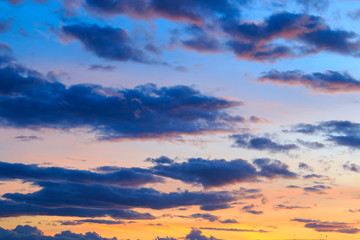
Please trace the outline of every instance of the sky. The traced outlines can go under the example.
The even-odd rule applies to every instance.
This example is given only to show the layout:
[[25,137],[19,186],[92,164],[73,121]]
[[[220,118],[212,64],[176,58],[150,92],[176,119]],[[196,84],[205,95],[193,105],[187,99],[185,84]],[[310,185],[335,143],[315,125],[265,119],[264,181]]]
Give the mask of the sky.
[[360,103],[360,72],[358,65],[360,54],[360,2],[354,0],[53,0],[1,0],[0,8],[0,239],[27,240],[181,240],[280,240],[301,239],[356,240],[360,234],[360,187],[360,116],[357,111]]

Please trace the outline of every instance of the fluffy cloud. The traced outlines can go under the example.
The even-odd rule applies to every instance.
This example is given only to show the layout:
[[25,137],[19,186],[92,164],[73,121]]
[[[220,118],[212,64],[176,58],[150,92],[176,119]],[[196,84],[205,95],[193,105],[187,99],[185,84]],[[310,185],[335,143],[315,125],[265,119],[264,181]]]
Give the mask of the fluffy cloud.
[[[289,170],[287,165],[277,160],[263,159],[256,159],[254,162],[255,166],[244,160],[238,159],[227,161],[222,159],[218,160],[208,160],[200,158],[190,158],[186,162],[178,163],[172,163],[158,164],[151,169],[154,174],[180,180],[184,182],[195,184],[200,184],[206,188],[220,186],[232,183],[254,181],[259,177],[274,178],[278,177],[291,178],[295,178],[297,175]],[[260,169],[257,172],[256,166]],[[212,176],[218,176],[215,178]]]
[[128,138],[149,138],[187,134],[195,134],[214,131],[230,131],[235,123],[243,121],[243,117],[234,117],[229,115],[226,110],[241,103],[204,95],[191,87],[183,86],[164,87],[158,88],[155,84],[150,84],[138,86],[133,89],[120,89],[108,88],[98,85],[82,84],[67,86],[57,81],[49,81],[43,74],[6,60],[4,60],[7,64],[0,66],[0,125],[10,127],[38,129],[45,128],[67,129],[80,127],[89,128],[98,133],[100,138],[105,139]]
[[80,41],[86,50],[92,52],[99,57],[112,60],[121,61],[134,61],[144,63],[151,63],[150,59],[146,56],[142,49],[135,47],[127,31],[121,28],[113,28],[109,26],[102,27],[95,24],[90,25],[88,24],[75,24],[73,25],[66,25],[61,28],[62,32],[66,35],[72,38]]
[[6,180],[19,179],[25,181],[38,182],[42,181],[55,182],[62,182],[88,184],[106,184],[120,186],[138,186],[143,184],[160,182],[164,181],[162,179],[149,173],[144,172],[144,170],[137,168],[120,168],[115,171],[106,173],[100,173],[91,171],[83,170],[68,169],[59,167],[40,167],[36,165],[27,165],[19,163],[13,163],[0,162],[0,179]]

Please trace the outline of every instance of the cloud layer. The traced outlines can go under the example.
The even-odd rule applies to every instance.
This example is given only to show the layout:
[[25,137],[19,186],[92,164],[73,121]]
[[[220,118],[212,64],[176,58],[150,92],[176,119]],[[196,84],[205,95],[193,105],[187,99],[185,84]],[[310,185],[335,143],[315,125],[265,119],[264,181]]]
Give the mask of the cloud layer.
[[9,127],[37,129],[44,128],[66,129],[77,128],[88,128],[95,132],[103,139],[130,138],[152,138],[166,136],[178,136],[184,134],[195,134],[218,131],[230,131],[236,123],[243,121],[242,117],[231,116],[226,112],[229,108],[240,105],[240,102],[230,101],[215,97],[205,95],[190,87],[180,85],[171,87],[158,87],[153,84],[141,85],[131,89],[121,89],[107,88],[100,85],[82,84],[67,86],[60,82],[47,79],[44,75],[34,70],[29,69],[5,59],[5,63],[0,66],[0,125]]

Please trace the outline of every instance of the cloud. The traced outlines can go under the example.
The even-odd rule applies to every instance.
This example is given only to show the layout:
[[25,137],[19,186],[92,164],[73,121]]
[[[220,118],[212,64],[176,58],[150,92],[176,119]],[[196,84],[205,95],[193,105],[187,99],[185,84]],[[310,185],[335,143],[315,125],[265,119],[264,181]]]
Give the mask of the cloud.
[[297,139],[297,143],[306,147],[310,149],[320,149],[325,148],[325,145],[319,142],[315,142],[300,140],[302,139]]
[[111,140],[122,138],[152,138],[178,136],[185,134],[198,134],[206,132],[229,131],[233,129],[235,124],[244,121],[242,117],[229,115],[226,111],[232,107],[238,106],[242,103],[205,95],[190,87],[180,85],[160,88],[153,84],[140,85],[132,89],[121,89],[107,88],[100,85],[82,84],[67,86],[57,81],[49,81],[43,74],[8,61],[6,65],[0,66],[0,117],[0,125],[7,127],[38,129],[43,128],[68,129],[75,128],[87,128],[97,133],[99,138]]
[[145,161],[157,164],[173,164],[174,162],[175,161],[165,156],[162,156],[158,158],[147,158]]
[[[88,232],[84,234],[80,233],[74,233],[68,230],[57,234],[53,236],[44,235],[44,233],[36,227],[32,227],[28,225],[18,225],[17,227],[11,230],[8,230],[0,227],[0,240],[10,240],[8,239],[15,240],[65,240],[63,239],[72,240],[117,240],[117,237],[109,238],[105,238],[101,237],[98,233],[94,232]],[[193,227],[191,231],[185,238],[180,239],[193,240],[221,240],[212,236],[208,237],[204,236],[201,231]],[[176,240],[176,238],[170,237],[158,237],[154,240]]]
[[41,140],[43,139],[37,136],[32,135],[28,136],[20,135],[21,136],[16,136],[15,139],[20,141],[24,141],[24,142],[37,140]]
[[201,210],[206,211],[213,211],[223,209],[227,209],[232,207],[228,204],[220,204],[218,205],[202,205],[200,208]]
[[99,219],[81,219],[83,220],[66,221],[57,221],[62,225],[80,225],[86,223],[102,224],[111,225],[121,224],[125,224],[125,222],[123,221],[105,220]]
[[286,178],[296,178],[297,174],[288,170],[288,165],[287,165],[283,163],[278,160],[272,160],[265,158],[254,159],[253,163],[259,167],[260,169],[259,175],[264,177],[271,178],[281,177]]
[[224,224],[239,223],[237,220],[233,219],[227,219],[225,220],[219,221]]
[[[360,56],[358,35],[350,31],[333,29],[325,23],[323,18],[307,14],[298,14],[287,12],[277,12],[257,22],[248,21],[241,18],[242,7],[252,1],[228,0],[215,0],[211,1],[203,0],[194,1],[190,0],[139,0],[135,1],[127,0],[84,0],[85,9],[103,15],[126,15],[131,18],[140,19],[147,21],[154,19],[161,18],[174,22],[181,22],[185,27],[179,34],[191,36],[187,38],[178,37],[181,47],[203,53],[210,52],[233,52],[237,58],[253,61],[273,61],[283,58],[301,57],[323,51],[328,51],[351,56]],[[297,3],[307,9],[315,9],[320,10],[325,9],[328,4],[327,0],[320,1],[298,0]],[[134,59],[124,58],[128,60],[133,60],[150,64],[152,61],[141,56]],[[98,52],[97,56],[109,58]],[[120,43],[124,42],[121,37]]]
[[356,228],[353,228],[350,223],[340,222],[330,222],[318,220],[307,219],[295,218],[296,219],[291,219],[291,221],[294,221],[306,223],[304,227],[313,229],[318,232],[334,232],[351,234],[355,234],[359,232],[360,232],[360,229]]
[[208,230],[224,231],[241,232],[253,232],[264,233],[268,233],[269,231],[264,230],[260,229],[260,230],[247,229],[231,228],[218,228],[206,227],[202,227],[199,229]]
[[94,65],[90,65],[88,69],[94,71],[112,71],[116,69],[116,67],[111,65],[106,65],[92,64]]
[[43,188],[38,191],[26,194],[16,193],[6,193],[1,197],[15,202],[35,205],[48,208],[60,208],[64,207],[110,209],[139,208],[164,209],[186,206],[214,205],[230,203],[238,199],[236,192],[220,191],[211,191],[205,192],[199,191],[189,192],[191,191],[163,193],[151,188],[121,188],[112,186],[92,184],[94,185],[85,185],[73,183],[58,183],[40,182],[36,184]]
[[44,181],[58,183],[64,183],[99,184],[108,184],[116,186],[137,186],[149,183],[164,182],[161,178],[145,172],[138,168],[120,168],[113,172],[105,173],[100,173],[84,170],[77,170],[58,167],[40,167],[36,165],[27,165],[19,163],[12,163],[0,162],[0,179],[5,180],[19,179],[28,182],[39,182]]
[[[329,51],[347,55],[358,56],[360,44],[357,35],[353,32],[349,32],[341,30],[334,30],[325,24],[323,19],[319,17],[306,14],[298,14],[286,12],[278,12],[266,18],[262,21],[256,23],[247,21],[241,21],[238,23],[234,21],[223,22],[223,30],[229,35],[231,40],[228,41],[228,45],[238,58],[256,61],[263,61],[268,60],[273,61],[280,58],[299,57],[313,53],[317,53],[321,51]],[[286,40],[290,43],[286,44],[275,43],[277,39]],[[303,46],[296,46],[296,43],[301,43]]]
[[316,135],[325,136],[327,141],[333,142],[335,144],[339,146],[343,146],[355,149],[360,148],[360,124],[349,121],[340,121],[334,120],[332,121],[327,121],[321,122],[317,124],[305,124],[303,123],[293,126],[290,132],[294,132],[306,134],[311,135]]
[[11,19],[3,20],[5,19],[0,19],[0,33],[5,33],[9,31],[11,29],[13,21],[14,21],[14,18],[9,18]]
[[314,178],[325,178],[327,177],[323,175],[313,174],[309,174],[302,177],[305,179]]
[[177,217],[188,218],[199,219],[199,218],[207,220],[211,222],[214,222],[219,220],[219,217],[214,215],[205,213],[206,214],[197,213],[195,214],[193,214],[189,216],[179,216]]
[[247,205],[242,208],[243,211],[249,213],[256,215],[263,214],[263,211],[258,211],[254,210],[255,206],[254,204],[250,204],[252,205]]
[[235,140],[235,142],[234,146],[244,148],[258,150],[264,150],[269,151],[274,153],[281,152],[287,152],[291,150],[298,149],[298,146],[294,144],[283,144],[277,143],[266,137],[258,137],[254,135],[250,134],[234,134],[236,135],[232,135],[229,137]]
[[155,174],[180,180],[184,182],[203,185],[206,188],[220,186],[232,183],[255,180],[256,174],[256,168],[246,161],[239,159],[230,161],[222,160],[207,160],[199,158],[192,158],[183,163],[160,164],[153,167],[152,170]]
[[305,187],[302,189],[306,192],[309,192],[319,194],[328,194],[324,191],[327,189],[331,189],[331,187],[323,185],[315,185],[311,187]]
[[298,86],[303,86],[311,89],[317,93],[352,93],[360,91],[360,81],[354,78],[346,72],[342,72],[333,71],[329,70],[324,73],[317,72],[311,73],[305,73],[299,70],[287,71],[280,71],[274,69],[268,72],[264,72],[259,78],[259,82],[268,82],[281,85]]
[[311,10],[315,9],[319,11],[321,11],[327,9],[329,5],[329,0],[296,0],[296,3],[300,5],[304,6],[305,10]]
[[312,172],[313,170],[313,168],[307,164],[302,162],[300,162],[298,166],[300,170],[301,169],[306,170]]
[[212,236],[208,237],[207,238],[204,234],[203,236],[202,233],[199,229],[193,228],[189,234],[187,235],[185,239],[188,240],[221,240],[219,239],[218,239]]
[[[60,204],[60,206],[56,207],[39,206],[22,202],[17,203],[16,201],[0,200],[0,217],[9,217],[32,216],[46,216],[81,217],[88,217],[92,218],[103,217],[110,217],[116,219],[146,220],[151,220],[156,218],[148,213],[141,213],[133,210],[125,209],[113,209],[115,208],[104,209],[81,206],[79,207],[72,207],[68,205]],[[73,201],[77,201],[74,198]]]
[[354,20],[359,20],[360,18],[360,9],[355,9],[357,10],[350,11],[348,12],[348,16]]
[[60,233],[53,236],[47,236],[43,234],[43,232],[35,227],[32,227],[28,225],[18,225],[15,229],[11,230],[7,230],[3,228],[0,228],[0,240],[6,240],[10,239],[15,240],[61,240],[65,239],[78,240],[117,240],[117,237],[111,238],[103,238],[98,234],[94,232],[88,232],[84,234],[77,234],[70,231],[64,231]]
[[292,210],[295,209],[310,209],[311,207],[298,206],[290,205],[279,204],[272,206],[276,209]]
[[[296,174],[288,170],[288,166],[277,160],[272,161],[268,159],[258,159],[254,161],[255,166],[244,160],[238,159],[227,161],[223,159],[217,160],[208,160],[200,158],[191,158],[186,161],[181,163],[169,163],[169,159],[165,164],[159,163],[150,169],[154,174],[179,180],[187,183],[200,184],[206,188],[215,187],[240,182],[247,182],[256,180],[259,177],[274,178],[278,177],[291,178],[295,178]],[[260,170],[259,172],[255,167],[256,165]],[[218,176],[215,179],[214,176]]]
[[360,172],[360,166],[354,163],[351,163],[347,162],[347,163],[343,165],[343,167],[345,170],[352,171],[358,173]]
[[145,54],[142,50],[138,48],[133,44],[128,32],[121,28],[115,28],[108,26],[102,27],[95,24],[90,24],[78,23],[80,24],[68,25],[63,26],[61,30],[63,34],[64,34],[71,38],[79,40],[81,42],[85,49],[93,53],[97,56],[101,58],[112,60],[121,61],[133,61],[143,63],[151,63],[151,61]]

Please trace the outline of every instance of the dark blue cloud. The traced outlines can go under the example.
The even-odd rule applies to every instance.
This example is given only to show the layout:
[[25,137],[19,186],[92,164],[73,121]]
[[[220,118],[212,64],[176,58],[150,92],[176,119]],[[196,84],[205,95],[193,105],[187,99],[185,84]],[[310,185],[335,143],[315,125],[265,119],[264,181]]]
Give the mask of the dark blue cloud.
[[227,219],[219,222],[226,224],[239,223],[237,220],[233,219]]
[[325,93],[358,92],[360,91],[360,81],[354,78],[346,72],[342,72],[333,71],[329,70],[324,73],[317,72],[313,73],[305,73],[301,70],[285,71],[281,71],[273,69],[272,71],[266,72],[262,74],[259,79],[260,82],[268,82],[283,85],[295,86],[298,85],[304,86],[311,89],[315,92]]
[[37,136],[33,135],[28,136],[20,135],[21,136],[16,136],[15,139],[21,141],[26,141],[24,142],[28,141],[41,140],[43,139]]
[[[94,232],[88,232],[84,234],[80,233],[74,233],[68,230],[54,235],[55,236],[50,236],[44,235],[44,233],[36,227],[34,227],[27,225],[18,225],[17,227],[11,230],[8,230],[0,227],[0,240],[60,240],[115,240],[119,239],[115,237],[111,238],[105,238],[101,237],[98,233]],[[193,228],[189,234],[185,237],[180,239],[193,240],[220,240],[211,236],[209,238],[202,234],[200,230]],[[170,237],[158,237],[154,240],[176,240],[176,238]]]
[[206,211],[213,211],[223,209],[227,209],[232,207],[228,204],[220,204],[218,205],[202,205],[200,208],[201,210]]
[[256,168],[246,161],[239,159],[230,161],[222,160],[207,160],[199,158],[190,158],[187,162],[166,164],[158,164],[151,169],[156,174],[180,180],[184,182],[195,184],[201,184],[206,188],[210,187],[221,186],[227,184],[245,181],[252,181],[256,176]]
[[311,187],[305,187],[302,189],[306,192],[314,193],[319,194],[328,194],[324,191],[330,189],[331,189],[331,187],[320,184],[319,185],[315,185]]
[[326,176],[317,174],[309,174],[302,177],[305,179],[316,178],[326,178]]
[[313,168],[309,165],[305,163],[301,162],[298,164],[299,169],[308,170],[306,171],[311,171],[312,173],[313,169]]
[[242,208],[243,211],[249,213],[256,215],[264,214],[263,213],[263,211],[260,211],[254,210],[255,206],[254,204],[250,204],[252,205],[247,205]]
[[332,142],[340,146],[344,146],[356,149],[360,148],[360,124],[355,122],[347,121],[339,121],[333,120],[335,121],[329,121],[321,122],[317,124],[298,124],[294,126],[291,130],[291,132],[296,132],[306,134],[313,134],[318,135],[325,136],[327,140]]
[[225,111],[232,107],[240,105],[240,102],[230,101],[215,97],[204,95],[191,87],[183,86],[164,87],[158,88],[155,84],[150,84],[138,86],[133,89],[122,89],[106,88],[100,85],[82,84],[67,86],[59,82],[47,80],[45,76],[38,72],[10,62],[0,67],[0,125],[10,127],[38,129],[45,128],[67,129],[81,127],[89,128],[99,134],[100,138],[105,139],[128,138],[148,138],[178,136],[182,134],[196,134],[214,131],[227,131],[232,129],[236,123],[243,121],[242,117],[231,116]]
[[271,178],[279,177],[288,178],[296,178],[297,174],[293,172],[289,171],[288,167],[289,166],[277,160],[272,160],[265,158],[254,159],[253,163],[259,167],[260,169],[259,175],[264,177]]
[[[9,217],[32,216],[52,216],[75,217],[88,217],[92,218],[105,217],[110,217],[116,219],[147,220],[155,219],[155,217],[148,213],[141,213],[133,210],[125,209],[115,209],[111,208],[107,209],[102,209],[95,207],[94,208],[88,207],[72,207],[68,205],[61,207],[47,207],[24,203],[25,202],[17,202],[5,200],[0,200],[0,217]],[[75,201],[77,199],[72,199]]]
[[90,65],[88,69],[94,71],[112,71],[116,69],[116,67],[111,65],[106,65],[92,64],[94,65]]
[[[306,14],[298,14],[286,12],[278,12],[266,18],[262,22],[256,23],[250,23],[245,21],[238,23],[234,21],[223,21],[223,29],[229,36],[231,40],[229,42],[230,49],[234,51],[235,55],[239,58],[257,61],[272,60],[287,57],[295,57],[304,56],[311,53],[316,53],[324,50],[347,55],[359,56],[359,42],[358,37],[355,33],[341,30],[334,30],[325,24],[323,19],[319,17]],[[279,44],[274,42],[278,39],[288,40],[289,44]],[[295,46],[299,41],[303,46]]]
[[170,164],[174,163],[174,160],[171,159],[165,156],[162,156],[158,158],[147,158],[145,161],[157,164]]
[[193,228],[189,234],[187,235],[185,239],[188,240],[221,240],[219,239],[218,239],[212,236],[208,237],[207,238],[204,234],[203,236],[202,233],[199,229]]
[[177,217],[189,218],[200,219],[198,218],[203,219],[210,221],[210,222],[214,222],[219,220],[219,217],[211,214],[206,213],[204,214],[200,213],[196,213],[194,214],[193,214],[189,216],[179,216]]
[[347,163],[343,165],[343,168],[346,170],[355,172],[359,173],[360,171],[360,166],[358,164],[347,162]]
[[77,170],[58,167],[40,167],[36,165],[15,164],[3,162],[0,162],[0,179],[5,180],[19,179],[23,181],[32,182],[48,181],[49,182],[62,182],[88,184],[107,184],[119,186],[137,186],[149,183],[163,182],[164,181],[160,178],[144,171],[144,170],[136,168],[120,168],[115,171],[106,173],[100,173],[84,170]]
[[[158,163],[153,167],[148,169],[154,174],[183,181],[184,182],[194,184],[201,184],[204,188],[216,187],[234,183],[243,182],[256,181],[259,177],[274,178],[280,177],[287,178],[296,178],[297,175],[289,170],[287,165],[277,160],[261,159],[256,159],[254,162],[255,166],[246,161],[241,159],[239,159],[228,161],[222,159],[218,160],[208,160],[200,158],[191,158],[186,161],[181,163],[174,162],[170,163],[168,159],[165,163]],[[257,193],[259,191],[255,189],[253,193]],[[255,167],[256,165],[259,169],[259,172]]]
[[236,147],[240,147],[250,149],[261,150],[265,150],[276,153],[277,152],[287,152],[291,150],[298,149],[298,146],[294,144],[283,144],[277,143],[266,137],[258,137],[254,135],[250,134],[234,134],[236,135],[232,135],[229,137],[235,140],[235,142],[234,146]]
[[72,183],[60,183],[38,182],[36,184],[43,188],[40,190],[29,194],[13,193],[7,193],[3,195],[3,198],[17,202],[31,204],[48,208],[61,208],[65,207],[84,208],[112,209],[135,208],[141,208],[162,209],[173,208],[182,206],[205,205],[214,205],[231,203],[239,198],[235,192],[221,191],[220,192],[214,191],[204,192],[200,191],[192,192],[187,191],[181,192],[162,193],[152,188],[121,188],[112,186],[100,185],[84,185]]
[[28,225],[23,226],[19,224],[14,230],[8,230],[0,227],[0,240],[10,240],[8,239],[15,240],[62,240],[66,239],[70,240],[117,240],[117,237],[111,238],[103,238],[98,234],[94,232],[88,232],[84,234],[77,234],[70,231],[64,231],[60,233],[53,236],[48,236],[44,235],[42,231],[35,227],[32,227]]
[[356,228],[353,228],[351,223],[339,222],[332,222],[317,220],[308,219],[294,218],[296,219],[291,219],[291,221],[306,223],[304,227],[313,229],[318,232],[334,232],[351,234],[355,234],[359,232],[360,232],[360,229]]
[[56,221],[58,222],[62,225],[71,225],[69,226],[80,225],[86,223],[103,224],[109,225],[124,224],[127,222],[123,221],[116,221],[112,220],[94,219],[80,219],[82,220],[66,221]]
[[151,63],[150,59],[148,58],[142,50],[135,47],[127,31],[121,28],[115,28],[108,26],[102,27],[95,24],[76,24],[72,25],[66,25],[62,27],[61,31],[65,34],[80,41],[86,50],[92,52],[99,57],[112,60],[121,61],[134,61],[144,63]]
[[298,206],[290,205],[279,204],[272,206],[276,209],[288,210],[299,209],[310,209],[311,207]]

